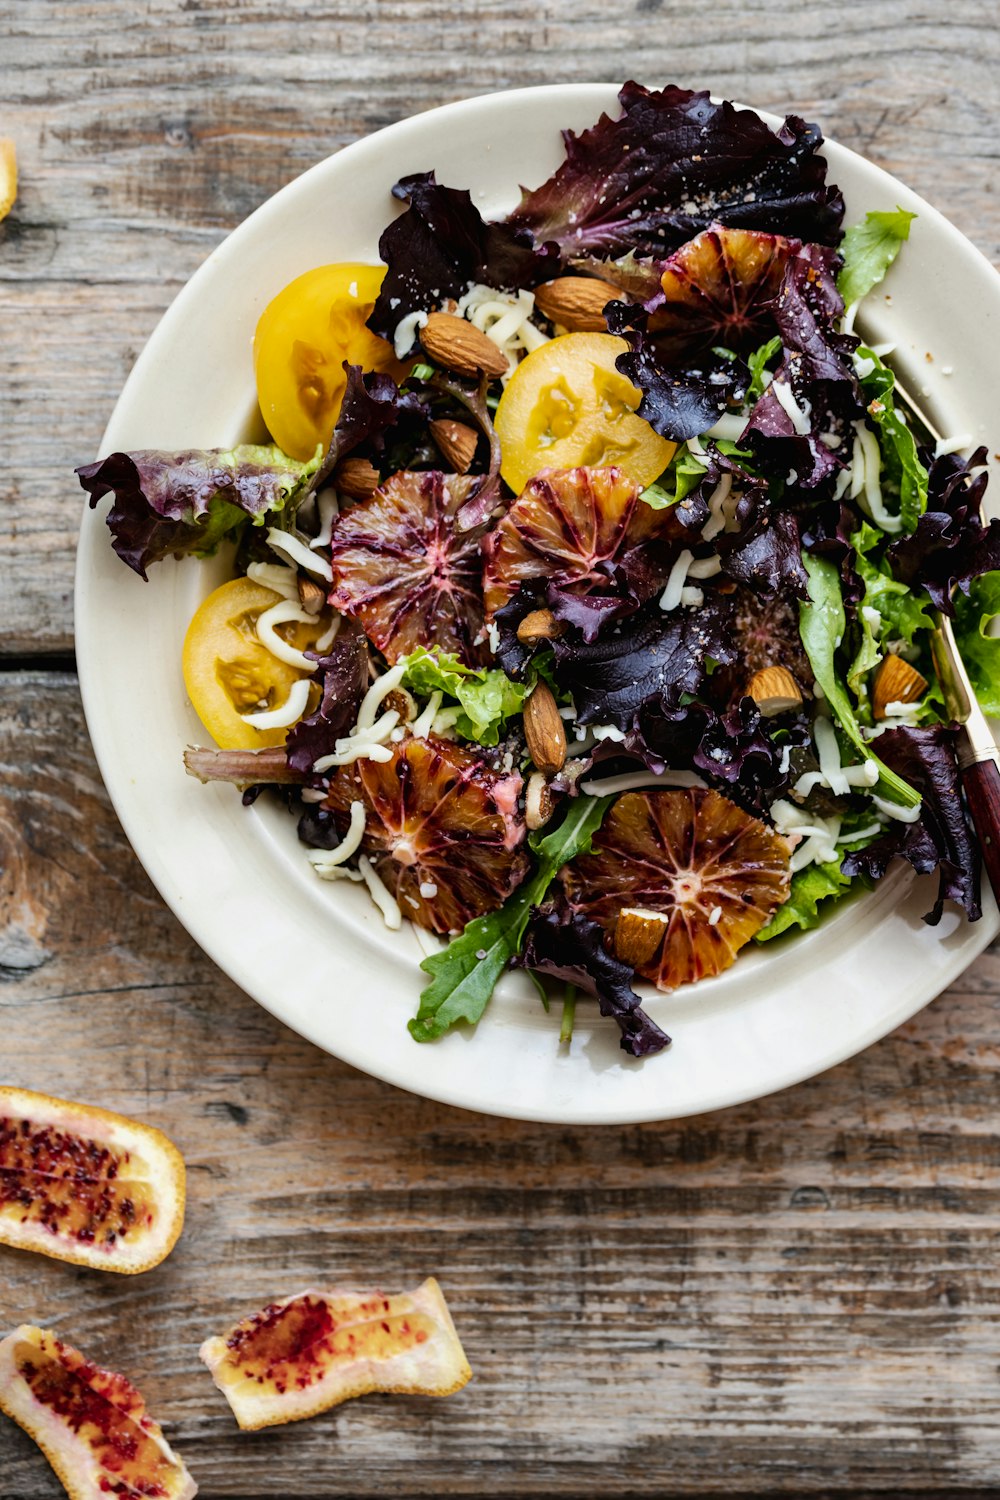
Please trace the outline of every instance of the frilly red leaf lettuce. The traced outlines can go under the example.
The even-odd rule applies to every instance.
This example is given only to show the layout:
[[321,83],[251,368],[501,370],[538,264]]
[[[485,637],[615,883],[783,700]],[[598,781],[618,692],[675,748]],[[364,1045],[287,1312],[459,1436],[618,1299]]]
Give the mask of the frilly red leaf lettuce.
[[321,700],[315,711],[292,728],[285,743],[287,762],[291,768],[303,774],[310,774],[316,760],[334,751],[335,741],[348,735],[356,720],[359,707],[369,680],[369,649],[365,634],[353,620],[344,619],[328,654],[318,660],[313,680],[321,686]]
[[343,458],[361,448],[374,461],[385,450],[386,436],[406,416],[425,422],[430,410],[428,403],[415,391],[401,389],[390,375],[377,372],[363,373],[361,366],[344,362],[347,379],[341,407],[328,450],[314,484],[317,488]]
[[557,909],[541,909],[534,914],[526,936],[523,952],[515,961],[516,967],[524,967],[574,985],[597,997],[602,1016],[613,1018],[621,1031],[621,1049],[635,1057],[653,1055],[669,1045],[670,1039],[644,1011],[639,997],[632,988],[633,968],[610,954],[605,947],[603,930],[597,923],[578,913],[569,914]]
[[826,183],[826,161],[816,153],[823,140],[819,129],[791,115],[775,133],[754,112],[711,100],[707,92],[694,92],[671,85],[655,92],[629,81],[618,94],[624,112],[617,121],[605,116],[583,133],[563,132],[567,159],[551,178],[537,189],[526,191],[508,223],[530,230],[538,244],[555,242],[564,258],[592,253],[608,258],[625,251],[662,257],[716,221],[832,244],[838,237],[845,205],[838,189]]
[[896,578],[910,586],[923,588],[939,610],[948,615],[955,614],[950,592],[957,587],[967,594],[972,578],[1000,568],[1000,520],[994,519],[984,526],[979,516],[988,477],[985,468],[987,449],[981,446],[968,460],[955,453],[935,459],[929,468],[927,510],[919,519],[914,533],[893,543],[886,553]]
[[439,185],[433,172],[406,177],[394,186],[392,195],[408,204],[408,209],[388,226],[379,240],[379,255],[388,268],[368,325],[373,331],[391,340],[398,323],[411,312],[439,307],[446,299],[460,297],[472,282],[508,290],[531,286],[556,273],[557,267],[553,250],[535,248],[530,233],[509,223],[486,223],[473,203],[469,191]]
[[572,692],[579,724],[613,724],[622,732],[633,730],[641,706],[653,700],[666,712],[676,709],[685,695],[695,695],[705,680],[708,660],[727,662],[733,658],[727,635],[729,612],[724,602],[710,598],[699,610],[636,616],[619,624],[613,632],[591,643],[581,643],[564,635],[553,642],[559,687]]
[[604,311],[609,331],[624,338],[630,349],[617,357],[616,366],[643,393],[637,411],[660,435],[679,443],[708,431],[731,404],[741,404],[749,385],[749,371],[742,361],[706,351],[688,366],[673,365],[661,351],[649,330],[649,314],[645,307],[615,302]]
[[234,536],[248,521],[261,526],[266,517],[286,510],[302,498],[319,463],[319,456],[303,463],[289,457],[274,446],[241,445],[231,450],[138,451],[131,453],[118,452],[75,470],[93,508],[109,492],[115,495],[107,520],[116,554],[145,580],[148,566],[168,556],[188,554],[203,556],[213,552],[223,538]]
[[963,807],[956,756],[957,729],[939,725],[925,728],[903,727],[886,731],[876,740],[881,760],[920,793],[922,800],[919,820],[913,823],[892,822],[881,836],[861,850],[848,853],[840,866],[844,875],[863,875],[879,880],[894,857],[904,857],[920,874],[939,869],[938,899],[923,921],[935,926],[940,919],[946,897],[963,906],[971,922],[980,918],[980,852]]

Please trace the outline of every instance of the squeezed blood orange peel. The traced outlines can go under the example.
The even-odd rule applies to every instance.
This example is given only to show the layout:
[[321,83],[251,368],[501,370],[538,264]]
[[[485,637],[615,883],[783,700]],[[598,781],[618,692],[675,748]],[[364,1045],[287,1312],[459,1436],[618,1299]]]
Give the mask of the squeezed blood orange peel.
[[0,1087],[0,1243],[89,1267],[132,1275],[153,1268],[169,1254],[182,1229],[185,1198],[185,1167],[180,1153],[159,1130],[109,1111],[11,1087]]
[[268,1306],[203,1344],[199,1353],[231,1407],[241,1430],[252,1430],[312,1417],[350,1398],[375,1392],[447,1396],[459,1391],[472,1374],[437,1280],[429,1278],[413,1292],[390,1295],[377,1290],[307,1291]]
[[192,1500],[198,1489],[182,1461],[169,1447],[158,1424],[148,1415],[142,1395],[121,1375],[99,1368],[47,1330],[24,1324],[0,1342],[0,1409],[21,1426],[42,1450],[72,1500],[106,1500],[109,1495],[128,1500]]

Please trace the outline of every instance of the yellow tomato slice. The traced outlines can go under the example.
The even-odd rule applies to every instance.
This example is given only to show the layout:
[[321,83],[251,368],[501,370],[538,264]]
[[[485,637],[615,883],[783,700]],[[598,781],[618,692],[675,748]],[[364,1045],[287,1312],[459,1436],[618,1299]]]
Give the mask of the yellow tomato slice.
[[[221,749],[250,749],[282,745],[288,729],[257,730],[239,716],[262,709],[276,709],[285,703],[293,683],[309,674],[277,659],[256,637],[256,621],[263,612],[279,602],[282,596],[246,578],[236,578],[216,589],[197,609],[186,634],[182,656],[183,674],[188,695],[198,717]],[[299,651],[311,648],[330,622],[322,616],[314,622],[278,625],[278,633]]]
[[525,357],[516,368],[496,409],[495,426],[501,445],[503,479],[517,495],[542,468],[603,467],[616,464],[636,483],[646,487],[664,471],[677,446],[658,435],[636,412],[642,393],[616,368],[615,361],[628,347],[623,339],[602,333],[570,333],[549,341]]
[[349,262],[315,268],[295,279],[271,301],[260,318],[254,338],[254,365],[260,409],[273,439],[285,452],[302,461],[312,456],[318,444],[328,445],[340,410],[346,379],[342,363],[360,364],[364,370],[389,371],[401,377],[403,369],[396,360],[392,346],[366,329],[386,268]]

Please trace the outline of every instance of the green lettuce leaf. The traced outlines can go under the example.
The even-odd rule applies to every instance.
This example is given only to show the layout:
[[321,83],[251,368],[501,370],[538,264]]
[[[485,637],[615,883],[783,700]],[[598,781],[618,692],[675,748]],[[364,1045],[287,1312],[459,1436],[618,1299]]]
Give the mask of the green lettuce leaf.
[[867,522],[851,535],[850,541],[856,552],[854,570],[866,586],[862,604],[877,609],[882,618],[882,638],[889,640],[903,639],[911,645],[917,632],[930,630],[934,627],[933,609],[928,596],[921,591],[916,591],[894,578],[884,557],[885,533]]
[[780,336],[776,335],[748,356],[747,361],[752,377],[747,393],[746,404],[752,404],[764,391],[764,374],[769,364],[782,350],[782,341]]
[[411,1034],[420,1043],[436,1039],[460,1022],[474,1023],[480,1019],[502,973],[521,946],[533,907],[541,903],[559,869],[575,857],[590,850],[592,840],[614,798],[578,797],[571,802],[565,817],[555,830],[531,840],[538,868],[499,910],[473,920],[447,948],[424,959],[420,967],[431,976],[431,982],[422,992],[417,1016],[407,1023]]
[[815,677],[844,735],[863,757],[874,762],[879,772],[878,790],[889,799],[911,807],[920,804],[920,795],[879,759],[861,733],[861,729],[836,665],[836,653],[844,637],[846,621],[838,569],[830,560],[804,553],[803,560],[809,579],[809,599],[800,603],[800,636]]
[[701,482],[707,471],[707,466],[690,452],[686,444],[681,444],[660,479],[643,490],[639,498],[656,510],[669,508],[683,501]]
[[909,234],[915,214],[897,207],[895,211],[869,211],[864,222],[848,228],[840,245],[844,265],[838,277],[837,287],[847,306],[863,298],[882,280]]
[[914,435],[895,407],[893,394],[895,379],[893,373],[871,349],[862,345],[857,352],[859,356],[872,362],[873,367],[866,376],[859,377],[861,387],[868,400],[868,415],[874,424],[882,458],[881,484],[884,495],[897,497],[904,532],[912,532],[926,509],[928,492],[928,472],[920,460]]
[[978,700],[985,713],[1000,718],[1000,639],[987,634],[991,623],[1000,613],[1000,572],[984,573],[971,581],[968,597],[957,589],[954,598],[956,612],[954,631],[959,650]]
[[454,725],[459,736],[486,746],[497,746],[502,725],[508,718],[521,712],[526,698],[534,685],[533,679],[522,684],[514,681],[499,669],[478,670],[465,666],[454,654],[420,648],[408,656],[402,683],[423,698],[438,690],[459,704],[462,710]]
[[768,924],[755,935],[755,942],[765,942],[795,927],[805,930],[815,927],[825,913],[819,910],[820,904],[844,896],[859,882],[841,873],[838,860],[822,865],[811,864],[793,875],[788,899],[775,913]]

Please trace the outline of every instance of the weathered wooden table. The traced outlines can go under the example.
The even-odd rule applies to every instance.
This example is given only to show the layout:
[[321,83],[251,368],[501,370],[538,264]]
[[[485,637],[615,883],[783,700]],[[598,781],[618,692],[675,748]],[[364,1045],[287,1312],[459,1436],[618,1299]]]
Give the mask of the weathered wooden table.
[[[209,1497],[564,1495],[980,1494],[1000,1491],[1000,1056],[995,1035],[1000,959],[990,952],[932,1008],[863,1056],[776,1099],[677,1125],[578,1131],[498,1122],[427,1104],[353,1072],[289,1033],[234,988],[195,948],[152,890],[111,813],[90,751],[73,672],[72,569],[81,498],[71,468],[92,455],[124,375],[165,306],[223,234],[294,174],[353,138],[429,105],[493,88],[559,79],[674,80],[812,118],[925,193],[994,260],[1000,259],[1000,200],[995,193],[1000,96],[1000,44],[994,0],[716,4],[653,0],[612,7],[589,0],[355,0],[0,0],[0,133],[17,137],[22,195],[0,234],[0,462],[5,520],[0,531],[0,682],[4,773],[0,796],[0,1080],[101,1103],[161,1124],[184,1149],[191,1177],[187,1230],[175,1254],[154,1273],[124,1281],[0,1250],[0,1327],[39,1320],[137,1380]],[[477,1378],[452,1401],[370,1397],[303,1425],[242,1437],[194,1357],[205,1333],[280,1293],[341,1278],[403,1287],[433,1270],[443,1281]],[[1,1421],[0,1492],[5,1500],[39,1500],[61,1491],[31,1442]]]

